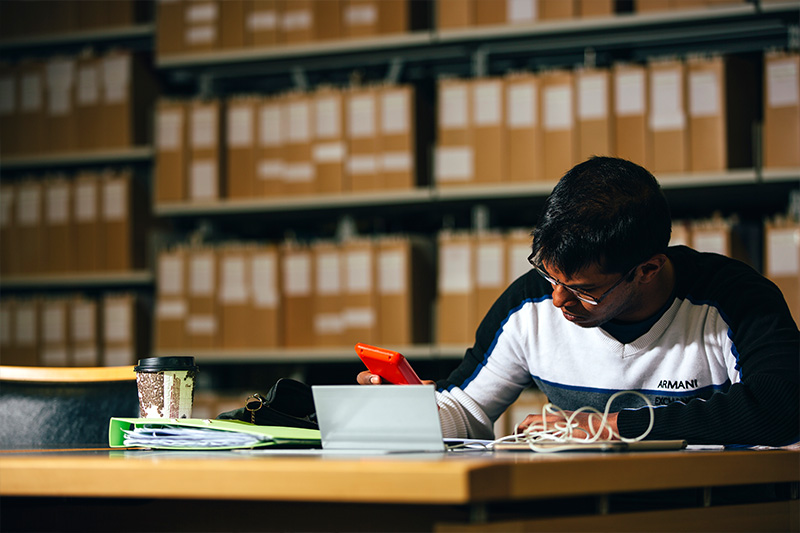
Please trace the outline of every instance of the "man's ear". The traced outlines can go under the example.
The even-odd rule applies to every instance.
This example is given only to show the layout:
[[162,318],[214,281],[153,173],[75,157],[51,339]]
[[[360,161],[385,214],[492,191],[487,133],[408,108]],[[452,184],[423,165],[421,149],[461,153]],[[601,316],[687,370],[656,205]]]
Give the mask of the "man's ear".
[[653,281],[667,262],[667,258],[665,254],[656,254],[640,265],[640,269],[641,275],[640,282],[645,283],[649,283]]

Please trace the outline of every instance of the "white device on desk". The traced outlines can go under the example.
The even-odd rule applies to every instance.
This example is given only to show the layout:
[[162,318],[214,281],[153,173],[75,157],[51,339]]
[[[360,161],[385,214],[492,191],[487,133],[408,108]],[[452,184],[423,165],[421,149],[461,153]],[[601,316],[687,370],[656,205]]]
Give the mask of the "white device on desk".
[[330,386],[312,386],[312,390],[320,432],[323,450],[381,451],[386,452],[413,452],[444,451],[445,449],[435,396],[435,387],[428,385],[394,385],[374,386],[352,385],[334,385]]

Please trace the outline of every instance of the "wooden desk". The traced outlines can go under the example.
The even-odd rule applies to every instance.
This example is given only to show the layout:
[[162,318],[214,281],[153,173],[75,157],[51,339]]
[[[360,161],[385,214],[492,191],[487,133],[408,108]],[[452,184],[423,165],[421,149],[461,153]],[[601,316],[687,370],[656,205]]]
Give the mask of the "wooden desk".
[[[677,529],[711,531],[755,530],[800,531],[800,507],[797,496],[800,479],[800,452],[786,450],[544,454],[522,453],[466,453],[371,456],[297,456],[232,453],[129,451],[102,452],[0,453],[0,500],[3,522],[15,530],[22,526],[16,520],[27,517],[22,524],[57,516],[53,529],[68,530],[72,519],[76,530],[91,531],[87,520],[125,516],[125,522],[114,522],[114,530],[197,530],[209,531],[270,529],[407,531],[416,530],[463,531],[556,530],[673,531]],[[135,521],[147,515],[148,528]],[[176,516],[174,509],[187,511]]]

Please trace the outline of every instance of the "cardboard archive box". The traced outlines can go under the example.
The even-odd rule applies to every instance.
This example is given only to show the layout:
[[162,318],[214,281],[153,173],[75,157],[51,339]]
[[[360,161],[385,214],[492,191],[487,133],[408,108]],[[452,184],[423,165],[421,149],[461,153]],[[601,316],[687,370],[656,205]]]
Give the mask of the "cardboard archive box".
[[313,143],[313,158],[315,169],[317,191],[321,193],[340,193],[349,189],[349,184],[346,178],[346,162],[347,152],[344,134],[345,130],[344,121],[344,95],[341,90],[330,88],[324,88],[316,91],[313,96],[313,114],[314,120]]
[[416,103],[416,90],[412,85],[384,86],[378,94],[380,153],[378,166],[380,170],[382,187],[387,190],[405,190],[414,188],[416,184]]
[[379,327],[377,337],[380,344],[386,346],[406,346],[414,344],[429,343],[431,339],[431,314],[435,287],[434,283],[433,252],[429,244],[421,239],[409,236],[384,236],[377,243],[377,288]]
[[641,65],[618,63],[612,67],[614,85],[613,90],[613,123],[614,139],[613,152],[615,156],[629,160],[643,166],[648,165],[648,156],[650,148],[648,144],[648,98],[647,71],[645,67]]
[[246,30],[247,36],[245,40],[246,44],[255,47],[273,46],[277,44],[281,41],[281,33],[279,30],[279,24],[282,19],[282,0],[243,0],[250,4],[246,14]]
[[246,0],[227,0],[220,3],[219,23],[220,33],[220,49],[241,49],[246,47],[249,43],[249,34],[246,30],[246,24],[253,5],[252,1]]
[[240,349],[249,347],[249,334],[252,290],[250,270],[250,250],[245,245],[233,244],[221,247],[217,250],[219,265],[218,291],[220,334],[220,347],[224,349]]
[[40,342],[41,350],[39,361],[41,365],[61,367],[72,366],[69,355],[71,350],[69,339],[69,310],[68,299],[63,297],[50,297],[42,300],[41,311],[41,338]]
[[577,2],[573,0],[538,0],[538,20],[556,20],[573,18],[577,16]]
[[506,285],[509,285],[518,278],[528,272],[532,267],[527,259],[532,251],[532,239],[531,230],[526,228],[508,230],[506,236],[507,266]]
[[344,0],[341,10],[341,19],[343,20],[342,31],[343,35],[350,38],[374,36],[379,33],[379,5],[386,2],[388,0]]
[[156,53],[160,57],[178,54],[184,51],[185,25],[184,5],[188,0],[156,0]]
[[752,104],[758,100],[757,71],[754,63],[744,58],[733,56],[708,58],[691,58],[687,60],[687,89],[689,122],[690,158],[689,168],[693,171],[718,171],[730,168],[753,168],[752,151],[754,126],[757,120],[757,107]]
[[184,349],[188,347],[188,338],[186,321],[188,314],[187,281],[187,252],[182,247],[159,252],[156,265],[157,297],[155,309],[155,346],[158,351],[171,351]]
[[97,301],[80,296],[74,296],[69,301],[69,335],[71,351],[70,358],[73,365],[80,367],[91,367],[100,365],[101,357],[99,338],[99,332],[102,331]]
[[378,18],[379,34],[384,35],[398,34],[418,30],[426,30],[431,28],[432,7],[429,2],[416,0],[377,0],[379,11]]
[[47,60],[45,64],[46,96],[46,151],[54,153],[66,153],[78,149],[78,138],[75,102],[76,76],[76,61],[75,57],[57,56]]
[[192,53],[213,51],[220,48],[220,0],[189,0],[183,2],[183,36],[182,51]]
[[312,253],[309,247],[291,242],[286,242],[281,245],[280,252],[280,259],[281,263],[280,276],[282,287],[283,342],[285,347],[307,347],[313,345],[312,335],[313,329],[314,304],[313,283],[314,278]]
[[107,171],[102,179],[102,221],[104,249],[103,269],[107,271],[131,271],[145,266],[145,242],[149,216],[149,204],[142,188],[129,168],[118,172]]
[[765,222],[765,275],[780,288],[796,323],[800,324],[800,224],[790,222],[785,219]]
[[475,173],[475,183],[495,183],[507,180],[505,150],[506,142],[504,88],[503,78],[483,78],[474,80],[471,85],[472,126],[473,130],[472,143],[472,150],[474,155]]
[[606,69],[591,69],[578,69],[574,74],[575,78],[575,88],[577,128],[577,161],[583,161],[592,156],[608,156],[612,154],[615,146],[615,134],[612,116],[613,89],[610,71]]
[[544,179],[544,160],[542,148],[543,143],[541,125],[539,118],[539,98],[540,90],[538,78],[532,73],[509,74],[506,78],[506,101],[507,109],[505,126],[506,130],[506,150],[504,156],[507,160],[508,170],[508,180],[512,182],[521,182],[540,181]]
[[188,196],[187,172],[189,157],[187,142],[188,109],[184,101],[161,99],[156,103],[155,127],[155,204],[184,201]]
[[254,197],[255,179],[256,137],[256,122],[259,98],[251,97],[228,99],[226,109],[225,134],[226,142],[225,167],[224,179],[227,197],[233,199],[245,199]]
[[321,241],[313,244],[312,248],[314,265],[314,307],[313,336],[315,344],[319,346],[342,346],[345,327],[344,316],[345,306],[343,256],[343,252],[336,243],[329,241]]
[[13,183],[0,183],[0,274],[7,275],[14,275],[20,272],[16,229],[16,216],[17,186]]
[[489,232],[479,232],[474,235],[475,309],[472,330],[476,330],[478,325],[494,302],[507,286],[506,274],[508,270],[506,263],[508,254],[504,235],[496,231]]
[[691,247],[691,238],[690,223],[678,220],[673,220],[672,227],[671,238],[670,236],[669,246],[687,246]]
[[104,104],[102,98],[103,75],[104,75],[103,60],[91,52],[86,52],[77,57],[76,76],[75,107],[76,113],[77,149],[82,150],[96,149],[104,145],[106,138],[111,132],[107,131],[104,122]]
[[222,126],[224,106],[221,100],[195,100],[189,104],[189,135],[188,194],[188,200],[195,202],[216,201],[224,197],[225,193],[221,179],[221,170],[224,165],[222,148],[225,144]]
[[16,299],[11,296],[6,298],[0,298],[0,364],[5,365],[18,365],[16,357],[16,349],[14,337],[14,320]]
[[44,197],[44,249],[45,253],[44,270],[50,273],[63,273],[75,271],[75,236],[73,220],[72,200],[73,188],[69,180],[62,176],[56,176],[45,180],[43,189]]
[[438,237],[438,256],[436,326],[436,343],[440,345],[470,345],[474,340],[475,312],[474,274],[475,270],[473,262],[474,258],[472,236],[465,232],[441,232]]
[[72,217],[75,235],[75,267],[78,272],[96,272],[102,270],[105,264],[104,252],[105,248],[105,236],[102,219],[102,183],[99,175],[93,172],[85,171],[79,173],[73,180],[73,213]]
[[258,142],[256,158],[256,179],[254,193],[255,197],[277,197],[283,194],[284,187],[283,182],[286,155],[284,151],[284,146],[286,137],[283,112],[283,97],[265,97],[260,102],[258,108],[257,138]]
[[615,14],[616,4],[616,0],[576,0],[576,13],[578,17],[583,18],[587,17],[612,16]]
[[765,54],[764,65],[764,118],[763,141],[763,167],[768,168],[795,168],[800,167],[800,98],[800,52],[773,52]]
[[48,120],[46,103],[46,76],[45,63],[38,60],[21,61],[18,67],[20,75],[19,82],[19,94],[20,98],[18,115],[19,121],[19,128],[17,132],[19,142],[18,153],[27,155],[44,153],[48,151]]
[[507,14],[509,2],[493,0],[473,0],[475,26],[486,26],[506,24],[509,20]]
[[138,358],[148,356],[150,352],[149,336],[150,332],[148,325],[150,321],[145,310],[145,303],[140,297],[133,293],[124,293],[114,294],[108,293],[103,296],[102,305],[103,343],[103,366],[125,366],[135,364]]
[[717,216],[709,219],[695,220],[690,223],[690,231],[691,247],[698,251],[703,252],[715,253],[736,259],[745,263],[752,264],[741,236],[737,231],[735,219],[728,219]]
[[345,34],[345,22],[343,16],[344,5],[348,4],[346,0],[329,0],[322,2],[313,2],[313,18],[314,32],[313,39],[316,41],[328,41],[342,38]]
[[101,133],[98,140],[98,148],[121,148],[148,145],[152,142],[151,134],[153,127],[152,120],[154,104],[158,90],[155,79],[146,63],[143,55],[120,50],[108,52],[99,59],[101,66],[101,84],[102,118]]
[[45,268],[44,259],[45,255],[44,238],[45,234],[44,213],[44,188],[40,181],[27,179],[20,182],[17,187],[17,198],[14,225],[16,229],[18,261],[21,274],[34,275],[43,273]]
[[437,125],[437,145],[435,157],[434,177],[437,187],[441,187],[475,182],[475,156],[473,150],[473,140],[474,132],[472,126],[470,100],[471,84],[468,80],[452,79],[441,79],[438,83],[437,96],[438,102]]
[[219,335],[220,331],[219,322],[218,291],[218,259],[216,249],[211,247],[201,246],[193,246],[187,250],[187,295],[188,311],[186,322],[187,343],[189,348],[196,348],[207,349],[219,347]]
[[254,246],[249,255],[252,296],[251,300],[252,304],[250,316],[248,342],[249,346],[253,348],[266,348],[283,346],[283,308],[280,252],[277,246],[268,244]]
[[345,120],[348,146],[347,151],[347,167],[350,184],[350,190],[354,192],[362,192],[373,191],[382,189],[381,172],[377,161],[380,155],[380,143],[378,127],[378,101],[379,89],[375,87],[352,87],[345,93],[346,113]]
[[369,344],[378,344],[378,325],[380,317],[378,315],[376,264],[377,246],[373,240],[366,238],[355,238],[342,243],[341,248],[342,252],[344,307],[343,311],[344,323],[344,330],[342,334],[342,341],[347,345],[352,345],[358,342]]
[[686,172],[689,168],[689,146],[685,89],[685,65],[679,60],[660,60],[648,62],[648,86],[649,92],[648,104],[649,157],[646,167],[655,174]]
[[544,176],[546,181],[556,181],[577,162],[577,153],[574,93],[574,76],[571,71],[563,70],[542,72],[539,76],[541,84],[540,115],[542,119],[544,166]]
[[283,122],[285,129],[285,142],[283,146],[285,155],[283,176],[282,193],[286,195],[308,195],[316,192],[315,167],[313,161],[312,149],[313,145],[312,135],[313,129],[313,100],[310,95],[298,92],[287,95],[282,102]]
[[8,64],[0,62],[0,144],[3,148],[3,153],[7,155],[15,155],[20,153],[19,143],[23,142],[18,137],[18,129],[20,125],[19,114],[19,73],[17,68]]
[[294,0],[290,2],[284,2],[282,12],[280,24],[281,41],[290,44],[308,43],[314,39],[314,4],[313,0]]
[[13,314],[11,319],[13,330],[13,344],[15,348],[9,356],[2,354],[3,365],[36,366],[40,363],[40,350],[41,298],[17,298],[12,307]]
[[475,24],[475,0],[436,0],[435,4],[436,14],[435,25],[437,29],[453,29],[466,28]]

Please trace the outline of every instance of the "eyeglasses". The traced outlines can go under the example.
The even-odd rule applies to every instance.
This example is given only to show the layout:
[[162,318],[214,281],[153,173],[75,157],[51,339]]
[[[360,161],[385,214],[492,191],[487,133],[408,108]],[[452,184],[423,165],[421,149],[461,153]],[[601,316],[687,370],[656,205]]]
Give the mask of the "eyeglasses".
[[528,261],[536,271],[540,275],[554,287],[559,285],[563,287],[581,301],[593,305],[599,305],[607,296],[633,273],[639,265],[635,266],[625,274],[600,296],[595,297],[580,289],[571,287],[555,279],[546,272],[543,267],[537,264],[534,260],[534,253],[528,257]]

